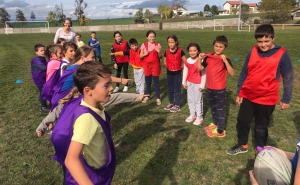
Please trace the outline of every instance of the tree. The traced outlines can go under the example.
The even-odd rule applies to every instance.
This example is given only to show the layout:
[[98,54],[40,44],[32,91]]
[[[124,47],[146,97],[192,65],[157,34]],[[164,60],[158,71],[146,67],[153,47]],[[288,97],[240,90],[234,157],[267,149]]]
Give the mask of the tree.
[[8,12],[6,11],[5,7],[1,7],[0,10],[0,23],[5,24],[6,21],[10,21],[10,16]]
[[26,19],[23,13],[20,9],[17,9],[16,12],[16,20],[19,21],[26,21]]
[[209,12],[210,11],[210,7],[207,3],[204,7],[204,12]]
[[246,4],[242,4],[241,7],[241,19],[244,23],[245,22],[248,20],[249,16],[249,6]]
[[212,5],[210,9],[210,12],[215,15],[218,15],[219,13],[218,7],[216,5]]
[[144,15],[143,10],[143,8],[139,8],[135,15],[135,18],[138,19],[143,19]]
[[261,13],[261,17],[264,19],[271,20],[274,22],[276,22],[288,19],[290,17],[290,13],[293,8],[294,3],[295,5],[295,0],[261,0],[260,4],[259,5],[259,9]]
[[35,21],[36,17],[35,19],[35,15],[33,11],[31,13],[30,19],[33,21]]
[[58,18],[55,12],[51,11],[49,12],[48,13],[48,14],[46,18],[46,19],[49,23],[49,24],[53,26],[53,25],[56,26],[57,26],[58,22]]
[[144,15],[144,17],[148,19],[150,23],[150,19],[153,17],[153,13],[148,9],[146,9]]
[[[74,15],[77,16],[78,21],[80,22],[81,19],[84,14],[84,10],[85,10],[88,4],[83,1],[85,0],[75,0],[75,8]],[[81,23],[80,25],[82,26]]]
[[199,16],[202,17],[204,16],[204,13],[201,11],[200,10]]
[[59,5],[55,5],[55,11],[57,12],[55,12],[58,18],[58,22],[63,22],[66,17],[66,15],[64,13],[63,8],[63,4],[61,3],[59,7]]
[[170,12],[174,12],[172,10],[168,5],[164,4],[165,5],[160,5],[158,8],[158,12],[160,15],[161,19],[166,19],[171,18],[169,17],[173,14]]

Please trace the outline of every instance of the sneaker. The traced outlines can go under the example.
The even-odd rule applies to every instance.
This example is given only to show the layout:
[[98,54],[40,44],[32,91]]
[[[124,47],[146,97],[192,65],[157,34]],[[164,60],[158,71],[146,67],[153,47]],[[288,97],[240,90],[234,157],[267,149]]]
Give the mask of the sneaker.
[[174,106],[170,109],[170,112],[179,112],[181,110],[180,107],[181,106],[176,105]]
[[119,87],[115,87],[115,90],[114,88],[113,93],[117,93],[119,91]]
[[213,123],[210,123],[210,125],[206,126],[205,129],[207,131],[213,130],[213,129],[217,128],[217,125]]
[[156,103],[158,106],[161,105],[161,100],[160,99],[156,99]]
[[128,90],[128,86],[124,86],[123,91],[123,92],[127,92]]
[[204,122],[203,118],[200,118],[198,117],[194,120],[193,125],[200,125]]
[[41,107],[41,111],[44,113],[49,113],[50,111],[50,109],[46,107]]
[[222,131],[222,133],[219,133],[217,127],[216,128],[212,130],[207,132],[207,135],[210,137],[217,137],[222,138],[226,136],[225,130]]
[[170,110],[173,106],[173,104],[169,104],[163,109],[166,110]]
[[248,152],[248,145],[236,145],[226,151],[227,154],[230,155],[236,155],[241,153],[245,153]]
[[149,97],[144,97],[142,101],[142,103],[146,103],[149,99]]
[[193,115],[191,115],[187,118],[186,118],[185,122],[189,123],[195,120],[195,116]]

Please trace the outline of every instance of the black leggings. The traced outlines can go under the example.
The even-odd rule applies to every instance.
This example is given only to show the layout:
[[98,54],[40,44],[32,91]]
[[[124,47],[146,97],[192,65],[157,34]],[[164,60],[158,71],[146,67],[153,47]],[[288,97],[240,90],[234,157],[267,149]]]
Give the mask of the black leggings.
[[[119,78],[121,77],[121,71],[123,67],[123,71],[124,75],[123,75],[125,79],[128,79],[128,62],[124,63],[117,63],[118,69],[116,69],[117,73],[116,72],[116,77]],[[119,83],[116,83],[116,86],[119,87]],[[127,83],[125,86],[126,86],[129,84]]]

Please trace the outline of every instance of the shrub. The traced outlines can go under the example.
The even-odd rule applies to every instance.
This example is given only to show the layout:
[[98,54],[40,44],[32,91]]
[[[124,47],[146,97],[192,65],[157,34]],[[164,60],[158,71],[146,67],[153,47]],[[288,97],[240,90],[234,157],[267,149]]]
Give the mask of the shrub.
[[256,19],[254,20],[254,24],[259,24],[260,22],[260,20]]

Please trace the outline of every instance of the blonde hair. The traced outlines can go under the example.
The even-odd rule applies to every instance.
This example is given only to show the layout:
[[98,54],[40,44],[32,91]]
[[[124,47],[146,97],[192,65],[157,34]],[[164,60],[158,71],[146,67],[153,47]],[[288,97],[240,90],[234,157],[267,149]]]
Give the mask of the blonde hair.
[[64,104],[71,100],[71,99],[75,97],[75,98],[79,96],[80,94],[80,92],[79,92],[77,87],[73,87],[69,94],[63,98],[58,101],[58,104]]

